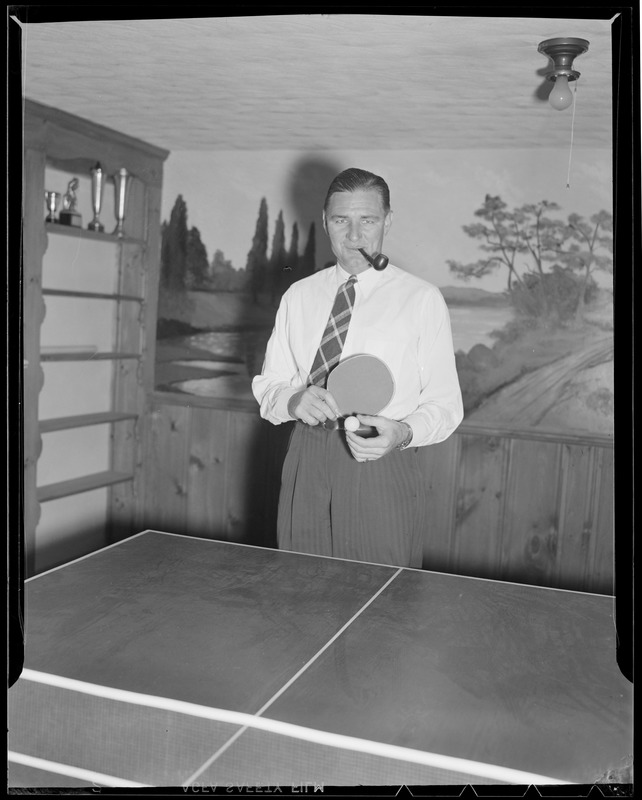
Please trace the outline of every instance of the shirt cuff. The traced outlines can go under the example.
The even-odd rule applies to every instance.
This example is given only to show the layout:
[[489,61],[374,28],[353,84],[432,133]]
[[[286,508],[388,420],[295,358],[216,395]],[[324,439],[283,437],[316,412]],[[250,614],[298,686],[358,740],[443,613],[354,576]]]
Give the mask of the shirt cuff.
[[460,415],[444,410],[437,414],[433,408],[431,412],[427,410],[419,412],[414,412],[402,420],[409,424],[413,430],[413,438],[409,446],[416,447],[440,443],[449,437],[460,424],[463,417],[463,409]]
[[288,409],[288,405],[291,398],[302,390],[299,388],[286,388],[278,391],[272,399],[266,400],[262,409],[262,416],[274,424],[278,424],[288,422],[295,421],[295,418],[290,415]]

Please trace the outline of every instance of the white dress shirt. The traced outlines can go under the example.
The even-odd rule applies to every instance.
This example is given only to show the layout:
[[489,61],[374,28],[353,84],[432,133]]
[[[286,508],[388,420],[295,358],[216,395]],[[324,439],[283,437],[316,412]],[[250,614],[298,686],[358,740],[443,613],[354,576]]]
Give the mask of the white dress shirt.
[[[463,420],[463,404],[456,370],[449,315],[444,299],[435,286],[389,263],[382,272],[370,268],[358,275],[353,312],[341,359],[363,352],[379,357],[389,366],[395,381],[395,396],[379,415],[407,422],[413,429],[411,447],[433,444],[445,440]],[[292,421],[287,408],[290,397],[307,386],[309,373],[331,311],[338,288],[350,277],[339,265],[322,270],[291,285],[283,295],[268,344],[261,374],[253,379],[252,390],[260,406],[261,416],[275,424]]]

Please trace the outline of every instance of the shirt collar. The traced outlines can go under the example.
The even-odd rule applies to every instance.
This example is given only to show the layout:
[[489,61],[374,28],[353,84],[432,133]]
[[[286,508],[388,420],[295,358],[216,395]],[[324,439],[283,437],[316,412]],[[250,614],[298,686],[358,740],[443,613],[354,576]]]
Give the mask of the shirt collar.
[[[378,271],[370,267],[357,275],[357,282],[360,288],[360,292],[366,295],[379,283],[383,275],[383,271]],[[335,279],[337,288],[348,280],[351,275],[338,264],[335,265]]]

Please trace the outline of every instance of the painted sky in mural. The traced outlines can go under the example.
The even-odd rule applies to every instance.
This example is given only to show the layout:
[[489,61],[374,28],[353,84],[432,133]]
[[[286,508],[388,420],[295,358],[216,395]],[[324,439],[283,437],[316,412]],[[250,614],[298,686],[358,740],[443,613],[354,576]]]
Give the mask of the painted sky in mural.
[[[280,209],[284,215],[287,238],[294,222],[298,222],[302,247],[311,221],[316,221],[317,233],[318,267],[332,258],[321,225],[321,209],[327,188],[334,175],[349,166],[358,166],[382,175],[390,185],[394,220],[385,244],[392,262],[442,287],[457,282],[448,269],[447,260],[474,260],[479,254],[477,247],[462,231],[462,226],[474,221],[474,211],[482,204],[486,194],[499,195],[510,207],[545,200],[560,204],[562,218],[573,212],[588,216],[602,210],[611,211],[611,153],[604,150],[577,150],[571,154],[570,189],[566,187],[570,150],[504,151],[499,150],[422,152],[322,152],[309,155],[283,151],[264,153],[242,152],[172,153],[165,167],[162,218],[167,219],[178,194],[182,194],[189,208],[189,225],[197,227],[210,257],[220,248],[236,268],[244,267],[254,231],[260,199],[265,196],[269,207],[270,234]],[[491,291],[504,291],[505,276],[498,274],[470,284]]]

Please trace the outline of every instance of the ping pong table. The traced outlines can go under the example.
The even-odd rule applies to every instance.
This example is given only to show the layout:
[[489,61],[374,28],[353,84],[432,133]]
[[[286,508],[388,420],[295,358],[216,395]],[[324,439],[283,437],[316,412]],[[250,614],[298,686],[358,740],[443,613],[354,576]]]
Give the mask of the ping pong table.
[[9,787],[153,786],[158,787],[304,787],[311,792],[325,786],[528,784],[593,784],[632,753],[632,688],[617,668],[612,598],[270,549],[148,530],[25,582],[25,657],[23,673],[8,692]]

